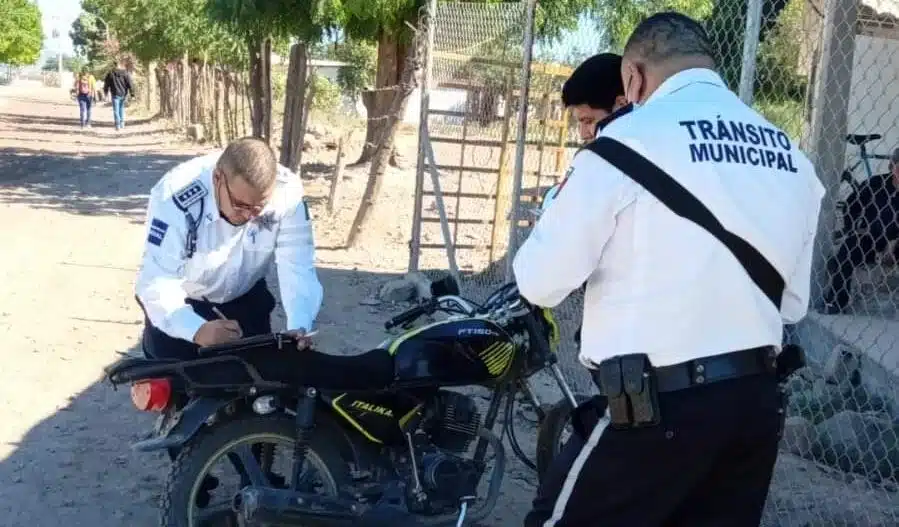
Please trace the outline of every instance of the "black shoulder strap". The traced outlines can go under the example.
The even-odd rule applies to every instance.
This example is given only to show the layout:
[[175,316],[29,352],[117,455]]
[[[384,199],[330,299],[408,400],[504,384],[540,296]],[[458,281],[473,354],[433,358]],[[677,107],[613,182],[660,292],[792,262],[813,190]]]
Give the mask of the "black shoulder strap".
[[785,281],[778,271],[763,255],[744,239],[727,230],[704,204],[668,174],[652,162],[622,143],[607,137],[601,137],[584,147],[604,159],[640,185],[676,214],[695,223],[706,230],[724,244],[741,264],[753,281],[779,310],[785,286]]

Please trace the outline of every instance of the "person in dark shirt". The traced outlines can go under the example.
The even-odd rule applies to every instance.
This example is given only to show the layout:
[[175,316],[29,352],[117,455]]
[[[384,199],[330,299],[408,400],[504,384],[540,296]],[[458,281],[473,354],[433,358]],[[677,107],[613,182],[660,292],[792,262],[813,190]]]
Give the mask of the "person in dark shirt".
[[625,99],[621,75],[621,56],[614,53],[601,53],[588,58],[575,69],[563,85],[561,98],[564,106],[570,110],[578,125],[579,136],[585,143],[594,140],[601,128],[620,114],[615,112],[626,113],[630,108]]
[[842,313],[848,307],[851,300],[852,277],[855,269],[862,264],[876,263],[878,254],[889,252],[887,258],[895,261],[899,255],[896,242],[899,238],[899,147],[892,152],[889,167],[889,173],[873,176],[860,185],[858,189],[849,196],[843,224],[846,225],[847,235],[835,253],[829,260],[827,266],[831,280],[830,288],[824,293],[825,313],[832,314]]
[[126,69],[122,67],[118,61],[115,61],[113,70],[108,73],[104,80],[104,91],[107,95],[111,95],[115,125],[116,130],[124,129],[125,120],[125,98],[130,95],[133,97],[133,87],[130,75]]

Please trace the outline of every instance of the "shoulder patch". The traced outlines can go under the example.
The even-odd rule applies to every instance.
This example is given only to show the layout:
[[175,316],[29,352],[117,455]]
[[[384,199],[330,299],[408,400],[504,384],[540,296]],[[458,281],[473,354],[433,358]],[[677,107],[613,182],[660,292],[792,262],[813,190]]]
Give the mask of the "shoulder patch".
[[208,194],[208,190],[202,182],[198,180],[195,180],[183,188],[176,192],[173,196],[173,200],[178,207],[183,211],[187,210],[187,208],[201,200]]
[[160,246],[166,234],[168,228],[168,224],[154,217],[151,222],[147,241],[153,245]]

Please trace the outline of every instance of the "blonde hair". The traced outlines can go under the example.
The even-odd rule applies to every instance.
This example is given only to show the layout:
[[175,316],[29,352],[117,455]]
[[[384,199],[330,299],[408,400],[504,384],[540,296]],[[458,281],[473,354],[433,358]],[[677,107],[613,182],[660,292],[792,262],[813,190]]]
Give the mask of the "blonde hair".
[[259,138],[251,137],[244,137],[234,141],[227,146],[217,162],[217,167],[228,178],[240,177],[248,184],[257,190],[264,191],[272,187],[276,181],[277,171],[277,162],[273,151],[268,144]]

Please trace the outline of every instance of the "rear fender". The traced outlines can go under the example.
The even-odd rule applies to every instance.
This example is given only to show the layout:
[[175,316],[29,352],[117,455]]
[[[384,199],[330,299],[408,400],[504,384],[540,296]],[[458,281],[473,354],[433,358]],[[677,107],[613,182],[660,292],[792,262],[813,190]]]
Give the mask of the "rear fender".
[[158,420],[154,429],[155,437],[132,444],[132,449],[142,452],[148,452],[172,448],[179,448],[192,439],[207,421],[237,399],[222,399],[203,397],[199,397],[190,400],[180,412],[162,415]]

